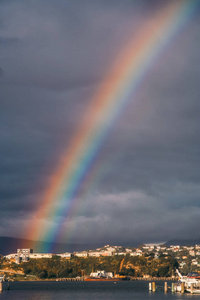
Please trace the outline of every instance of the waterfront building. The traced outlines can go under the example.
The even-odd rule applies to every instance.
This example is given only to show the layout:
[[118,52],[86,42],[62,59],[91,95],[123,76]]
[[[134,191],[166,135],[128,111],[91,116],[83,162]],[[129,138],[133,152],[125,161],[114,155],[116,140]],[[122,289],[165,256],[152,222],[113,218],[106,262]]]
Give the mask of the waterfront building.
[[91,272],[90,275],[90,277],[99,278],[113,278],[113,273],[111,272],[106,272],[105,270],[99,271],[99,270],[95,272]]

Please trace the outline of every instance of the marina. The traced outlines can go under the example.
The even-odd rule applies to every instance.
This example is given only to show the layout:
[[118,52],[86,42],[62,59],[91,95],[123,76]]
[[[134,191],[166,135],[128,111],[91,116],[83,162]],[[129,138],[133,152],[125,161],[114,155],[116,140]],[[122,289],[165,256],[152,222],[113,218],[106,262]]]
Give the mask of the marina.
[[178,269],[176,271],[179,277],[179,280],[171,283],[171,287],[167,281],[165,281],[163,286],[157,284],[157,286],[155,281],[150,281],[149,284],[149,292],[154,292],[163,290],[166,294],[168,292],[175,293],[179,293],[183,294],[186,293],[195,294],[199,294],[200,296],[200,274],[197,272],[192,272],[190,273],[186,276],[181,275],[181,274]]
[[[55,293],[64,295],[60,299],[64,299],[68,295],[74,295],[77,293],[77,298],[78,300],[83,290],[86,296],[81,299],[89,299],[91,293],[96,300],[100,295],[108,297],[104,299],[114,299],[113,294],[117,295],[116,299],[121,296],[125,299],[131,299],[132,295],[136,299],[162,299],[163,295],[165,295],[166,299],[176,299],[184,294],[192,294],[196,295],[195,299],[200,299],[200,274],[196,272],[190,273],[186,276],[182,276],[180,272],[177,269],[177,273],[179,276],[179,280],[158,280],[138,280],[130,278],[129,280],[125,280],[114,278],[75,278],[71,279],[67,278],[62,278],[54,280],[38,281],[10,281],[12,282],[5,281],[3,276],[0,277],[0,299],[11,299],[14,292],[15,294],[15,299],[28,299],[26,298],[21,298],[20,294],[25,294],[31,299],[34,299],[38,297],[37,295],[48,295],[43,299],[54,299],[54,295]],[[32,295],[36,295],[33,298]]]
[[199,294],[200,296],[200,274],[196,272],[192,272],[190,273],[186,276],[182,276],[180,272],[177,269],[178,276],[179,274],[179,279],[178,283],[176,283],[175,287],[175,291],[178,292],[182,293],[182,294],[186,292],[186,293],[195,294]]

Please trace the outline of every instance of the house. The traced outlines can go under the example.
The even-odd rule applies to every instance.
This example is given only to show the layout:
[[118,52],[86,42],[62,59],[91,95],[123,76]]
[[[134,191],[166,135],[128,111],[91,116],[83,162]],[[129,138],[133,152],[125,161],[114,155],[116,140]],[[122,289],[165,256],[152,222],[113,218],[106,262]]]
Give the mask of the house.
[[83,257],[84,258],[88,257],[88,252],[87,251],[83,251],[81,252],[75,252],[74,255],[78,257]]
[[61,257],[62,258],[70,259],[72,257],[72,253],[71,253],[65,252],[67,253],[57,254],[56,255]]
[[33,253],[29,255],[29,258],[33,259],[48,258],[52,258],[53,254],[51,253]]
[[91,251],[90,253],[89,251],[89,256],[92,257],[100,257],[101,253],[100,251]]

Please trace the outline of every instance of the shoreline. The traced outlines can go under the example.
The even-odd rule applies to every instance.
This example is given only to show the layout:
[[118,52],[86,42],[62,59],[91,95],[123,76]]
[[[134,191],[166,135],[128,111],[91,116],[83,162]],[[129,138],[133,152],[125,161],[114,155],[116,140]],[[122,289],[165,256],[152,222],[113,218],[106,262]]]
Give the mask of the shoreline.
[[136,277],[130,277],[130,279],[128,280],[122,280],[118,278],[114,278],[111,280],[104,279],[98,280],[98,278],[96,279],[89,280],[81,278],[65,278],[47,279],[43,279],[25,280],[9,280],[9,282],[62,282],[66,281],[71,282],[77,281],[76,282],[80,281],[85,282],[101,282],[120,281],[149,281],[147,282],[156,281],[173,281],[175,282],[179,280],[177,278],[167,277],[156,277],[150,278]]

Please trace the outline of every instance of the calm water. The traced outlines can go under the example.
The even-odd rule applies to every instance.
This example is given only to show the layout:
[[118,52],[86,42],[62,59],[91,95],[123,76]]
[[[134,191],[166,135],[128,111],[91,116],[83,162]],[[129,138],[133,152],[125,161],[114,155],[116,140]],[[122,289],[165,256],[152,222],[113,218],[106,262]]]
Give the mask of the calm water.
[[[55,300],[71,299],[82,300],[86,299],[95,300],[101,299],[106,300],[129,299],[140,300],[145,299],[158,300],[171,300],[182,299],[184,300],[192,298],[196,300],[200,299],[200,295],[178,294],[171,294],[171,292],[164,294],[163,290],[164,282],[159,282],[157,283],[160,289],[161,290],[154,293],[149,293],[148,288],[148,282],[139,282],[131,281],[129,282],[116,282],[116,284],[113,282],[11,282],[9,291],[4,290],[0,295],[0,300],[9,299],[18,300],[22,300],[26,299],[31,300],[50,300],[57,299]],[[168,284],[171,286],[171,283]]]

